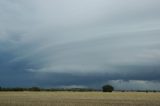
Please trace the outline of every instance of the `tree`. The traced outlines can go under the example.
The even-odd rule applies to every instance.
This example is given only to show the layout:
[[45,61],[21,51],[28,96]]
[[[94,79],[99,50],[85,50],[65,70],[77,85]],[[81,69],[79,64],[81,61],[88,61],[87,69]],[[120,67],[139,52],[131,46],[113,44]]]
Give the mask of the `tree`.
[[42,90],[38,87],[33,87],[28,89],[30,90],[28,91],[38,91]]
[[104,93],[105,92],[112,92],[114,89],[114,87],[110,85],[105,85],[102,87]]

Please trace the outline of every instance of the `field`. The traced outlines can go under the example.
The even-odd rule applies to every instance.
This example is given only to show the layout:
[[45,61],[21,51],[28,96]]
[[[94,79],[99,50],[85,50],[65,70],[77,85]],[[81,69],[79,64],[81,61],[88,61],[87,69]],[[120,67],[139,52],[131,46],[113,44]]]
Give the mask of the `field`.
[[120,92],[105,93],[99,92],[0,92],[0,106],[160,106],[160,93],[148,93]]

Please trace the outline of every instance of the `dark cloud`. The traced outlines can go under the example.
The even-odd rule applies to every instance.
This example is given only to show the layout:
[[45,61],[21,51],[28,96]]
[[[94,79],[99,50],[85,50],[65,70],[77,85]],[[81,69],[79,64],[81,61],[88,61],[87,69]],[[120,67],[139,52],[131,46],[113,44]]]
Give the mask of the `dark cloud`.
[[[159,72],[160,50],[160,35],[160,20],[159,6],[160,2],[156,0],[150,1],[151,0],[134,1],[136,0],[116,2],[117,0],[110,1],[102,0],[84,0],[80,1],[68,0],[70,1],[34,0],[23,1],[15,0],[16,1],[8,0],[1,0],[0,3],[0,76],[0,85],[9,86],[39,86],[50,87],[54,86],[58,87],[63,86],[76,86],[100,88],[100,86],[106,83],[110,83],[115,85],[120,82],[129,89],[133,86],[137,84],[137,89],[143,89],[150,86],[154,84],[153,88],[157,85],[156,89],[160,89],[159,82],[160,70]],[[117,88],[125,88],[121,86],[116,86]]]

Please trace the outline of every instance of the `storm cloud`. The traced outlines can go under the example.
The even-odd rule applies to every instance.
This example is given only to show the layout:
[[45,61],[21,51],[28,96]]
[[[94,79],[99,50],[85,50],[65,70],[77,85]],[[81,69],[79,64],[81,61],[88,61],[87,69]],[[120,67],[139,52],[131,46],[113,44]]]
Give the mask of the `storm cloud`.
[[128,0],[130,1],[122,0],[121,1],[115,0],[110,1],[108,0],[80,0],[82,1],[74,0],[38,0],[1,0],[0,3],[0,76],[0,85],[5,86],[31,86],[54,87],[72,86],[83,87],[90,87],[99,88],[104,84],[109,83],[114,85],[118,89],[160,89],[160,10],[160,1],[156,0]]

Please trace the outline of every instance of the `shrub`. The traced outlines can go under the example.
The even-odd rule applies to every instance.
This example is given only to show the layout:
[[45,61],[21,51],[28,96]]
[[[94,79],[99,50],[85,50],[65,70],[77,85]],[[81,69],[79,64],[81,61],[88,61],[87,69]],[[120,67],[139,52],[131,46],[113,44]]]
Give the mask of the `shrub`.
[[30,90],[28,91],[38,91],[42,90],[38,87],[33,87],[28,89]]

